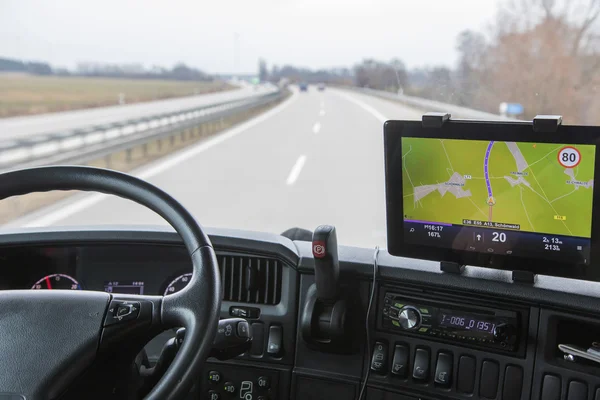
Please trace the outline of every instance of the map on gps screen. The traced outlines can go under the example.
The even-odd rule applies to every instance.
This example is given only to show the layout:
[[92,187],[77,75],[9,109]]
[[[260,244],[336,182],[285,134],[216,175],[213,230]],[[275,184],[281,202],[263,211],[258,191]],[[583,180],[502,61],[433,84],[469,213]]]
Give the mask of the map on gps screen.
[[579,145],[539,143],[422,138],[403,137],[402,142],[404,222],[428,222],[458,225],[471,225],[475,222],[486,226],[510,230],[590,238],[592,214],[595,155],[595,145]]

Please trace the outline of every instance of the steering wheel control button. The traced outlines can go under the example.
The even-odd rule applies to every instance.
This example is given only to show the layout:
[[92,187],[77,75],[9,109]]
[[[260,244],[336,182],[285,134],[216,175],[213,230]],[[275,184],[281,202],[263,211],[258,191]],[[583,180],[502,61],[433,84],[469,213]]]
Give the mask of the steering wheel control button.
[[268,390],[270,387],[270,378],[266,376],[260,376],[257,381],[257,385],[260,389],[264,390]]
[[453,359],[452,354],[442,352],[438,354],[438,358],[436,366],[434,381],[438,386],[445,387],[449,387],[451,383],[452,379]]
[[371,363],[371,370],[377,373],[382,375],[386,374],[387,370],[388,358],[388,344],[381,342],[376,342],[374,347],[373,352]]
[[217,384],[221,381],[222,377],[220,373],[221,372],[216,371],[212,370],[214,371],[210,371],[208,377],[208,381],[213,384]]
[[220,400],[221,398],[219,393],[213,390],[210,390],[208,393],[208,399],[211,400]]
[[423,381],[428,379],[429,375],[430,361],[430,354],[428,349],[422,348],[417,348],[415,354],[413,370],[413,377],[415,380],[419,380]]
[[237,327],[237,336],[241,338],[248,338],[249,336],[249,326],[248,322],[244,321],[240,322],[238,322]]
[[392,362],[391,374],[399,378],[406,378],[408,369],[409,355],[409,348],[405,345],[396,345],[394,350],[394,354]]
[[117,300],[113,300],[110,304],[109,309],[105,318],[104,326],[107,326],[123,322],[134,320],[138,318],[141,306],[140,302]]
[[282,326],[274,325],[269,327],[269,332],[267,348],[267,353],[273,357],[280,357],[282,350],[282,340],[283,336],[282,331]]
[[234,394],[236,390],[235,384],[232,382],[225,382],[223,391],[224,390],[226,393],[233,394]]

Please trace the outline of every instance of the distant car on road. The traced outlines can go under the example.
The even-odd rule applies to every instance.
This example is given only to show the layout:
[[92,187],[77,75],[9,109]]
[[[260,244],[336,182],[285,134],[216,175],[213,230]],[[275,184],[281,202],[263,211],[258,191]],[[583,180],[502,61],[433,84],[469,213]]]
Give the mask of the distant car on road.
[[299,83],[300,92],[301,91],[308,91],[308,83],[304,82],[303,82]]
[[318,84],[318,90],[320,91],[324,91],[326,86],[325,87],[325,83],[322,83],[322,82]]

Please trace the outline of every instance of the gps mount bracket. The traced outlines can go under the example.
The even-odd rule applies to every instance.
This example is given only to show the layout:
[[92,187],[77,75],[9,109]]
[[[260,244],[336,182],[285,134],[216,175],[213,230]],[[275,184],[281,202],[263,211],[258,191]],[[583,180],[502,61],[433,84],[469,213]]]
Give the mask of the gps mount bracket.
[[452,114],[441,112],[428,112],[422,116],[422,126],[425,128],[441,128],[446,121],[450,120]]
[[557,131],[559,126],[562,124],[562,116],[558,115],[536,115],[533,120],[533,132],[546,132],[551,133]]
[[444,261],[440,261],[440,270],[443,272],[455,274],[460,275],[462,274],[466,266],[455,262]]

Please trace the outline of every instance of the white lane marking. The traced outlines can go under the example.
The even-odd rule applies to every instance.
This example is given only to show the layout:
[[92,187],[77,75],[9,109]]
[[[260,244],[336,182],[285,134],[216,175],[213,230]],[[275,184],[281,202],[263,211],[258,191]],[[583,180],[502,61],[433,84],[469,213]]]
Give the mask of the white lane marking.
[[324,116],[325,114],[325,110],[321,109],[319,113],[320,116]]
[[321,124],[318,122],[316,122],[313,127],[313,133],[317,134],[317,132],[318,134],[321,128]]
[[339,96],[344,98],[349,101],[354,103],[359,106],[364,110],[368,112],[382,123],[386,122],[389,119],[374,108],[366,103],[348,94],[340,92],[335,91],[334,93]]
[[287,185],[293,185],[297,179],[306,161],[306,157],[305,155],[301,155],[296,162],[292,168],[288,177],[286,181]]
[[323,109],[324,107],[324,102],[322,99],[320,102],[320,108]]
[[[132,175],[145,180],[176,166],[189,159],[219,144],[240,134],[274,116],[282,111],[294,102],[299,96],[297,92],[293,92],[292,96],[287,100],[274,108],[244,123],[210,139],[199,143],[182,151],[166,157],[147,167],[141,169]],[[42,215],[24,224],[25,227],[42,227],[51,225],[59,221],[67,218],[98,203],[109,196],[101,194],[92,194],[75,201],[68,199],[63,202],[55,204],[48,207],[55,210],[47,212],[43,211],[34,213]],[[19,219],[10,223],[10,226],[20,226]],[[26,221],[29,217],[25,216],[22,220]],[[57,204],[61,204],[57,208]]]

